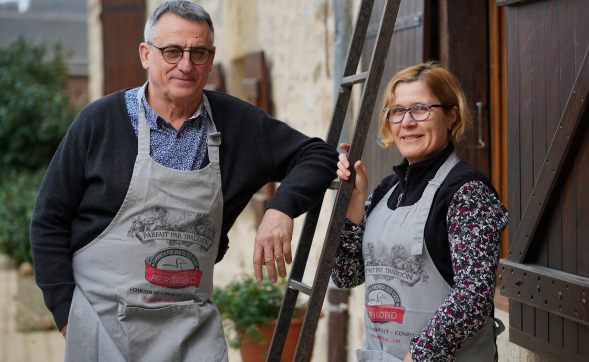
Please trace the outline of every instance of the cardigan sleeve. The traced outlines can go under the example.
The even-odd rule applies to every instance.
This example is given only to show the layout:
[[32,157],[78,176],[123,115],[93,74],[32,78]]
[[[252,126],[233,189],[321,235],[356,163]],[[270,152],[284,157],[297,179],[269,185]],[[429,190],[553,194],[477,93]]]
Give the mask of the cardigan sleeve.
[[30,236],[37,285],[43,291],[44,299],[48,309],[52,312],[57,326],[60,330],[67,322],[75,285],[73,273],[71,238],[72,232],[72,223],[84,194],[86,185],[85,172],[86,146],[82,137],[74,135],[77,124],[73,124],[64,138],[51,162],[37,197],[31,221]]
[[365,280],[364,267],[364,263],[362,253],[362,241],[366,223],[367,213],[370,207],[372,200],[372,194],[365,204],[363,221],[358,225],[345,218],[344,225],[341,235],[332,270],[332,278],[337,287],[349,289],[363,284]]
[[473,337],[481,329],[492,314],[496,275],[501,244],[501,234],[507,225],[508,215],[507,210],[490,189],[482,181],[472,181],[463,185],[454,195],[449,207],[447,219],[448,231],[455,285],[442,306],[435,311],[435,316],[422,331],[420,335],[413,338],[410,350],[413,361],[453,361],[455,353],[467,339]]

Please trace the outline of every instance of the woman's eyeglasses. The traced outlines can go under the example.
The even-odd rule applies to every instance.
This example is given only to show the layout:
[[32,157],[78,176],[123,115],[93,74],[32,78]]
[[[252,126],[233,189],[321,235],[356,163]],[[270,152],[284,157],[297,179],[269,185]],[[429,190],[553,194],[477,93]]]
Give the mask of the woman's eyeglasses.
[[428,119],[431,113],[431,109],[434,107],[440,107],[446,109],[451,109],[452,107],[436,104],[437,105],[427,104],[416,104],[408,108],[397,106],[392,106],[392,107],[383,109],[383,112],[386,112],[386,117],[388,122],[393,123],[398,123],[402,122],[406,113],[409,113],[413,119],[418,122]]

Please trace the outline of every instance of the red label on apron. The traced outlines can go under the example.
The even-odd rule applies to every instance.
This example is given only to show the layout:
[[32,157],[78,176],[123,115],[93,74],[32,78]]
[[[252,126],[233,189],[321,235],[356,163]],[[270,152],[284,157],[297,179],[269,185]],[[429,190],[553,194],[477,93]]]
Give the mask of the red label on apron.
[[146,279],[150,282],[157,285],[165,287],[176,287],[199,286],[202,273],[201,271],[193,270],[172,271],[159,269],[155,268],[147,263],[146,264]]
[[371,322],[396,322],[402,324],[404,315],[405,309],[404,307],[399,307],[392,305],[371,305],[365,304],[367,311],[368,316]]

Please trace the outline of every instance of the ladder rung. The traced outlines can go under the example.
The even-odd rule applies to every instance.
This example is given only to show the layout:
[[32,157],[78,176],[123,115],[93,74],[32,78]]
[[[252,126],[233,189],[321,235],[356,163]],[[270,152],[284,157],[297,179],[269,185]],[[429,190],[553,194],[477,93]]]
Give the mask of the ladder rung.
[[340,183],[340,179],[339,178],[337,179],[332,180],[330,186],[329,185],[328,189],[333,190],[338,190],[339,188]]
[[352,85],[365,82],[368,75],[368,71],[363,73],[357,74],[352,76],[344,77],[342,80],[341,86],[344,87],[351,87]]
[[294,280],[290,280],[288,286],[288,288],[295,290],[297,290],[305,294],[310,295],[312,290],[312,288],[306,285]]

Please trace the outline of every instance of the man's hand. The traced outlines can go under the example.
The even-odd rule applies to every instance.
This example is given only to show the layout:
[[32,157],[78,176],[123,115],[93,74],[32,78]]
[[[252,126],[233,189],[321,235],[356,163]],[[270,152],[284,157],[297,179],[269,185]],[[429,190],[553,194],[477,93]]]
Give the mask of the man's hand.
[[67,333],[67,324],[65,325],[61,328],[61,332],[65,340]]
[[284,278],[286,274],[285,260],[289,265],[292,261],[291,246],[293,227],[293,220],[285,214],[275,209],[268,209],[265,213],[264,217],[259,227],[255,240],[253,259],[255,277],[259,283],[263,278],[262,269],[262,265],[266,265],[270,281],[273,283],[277,282],[275,260],[280,276]]

